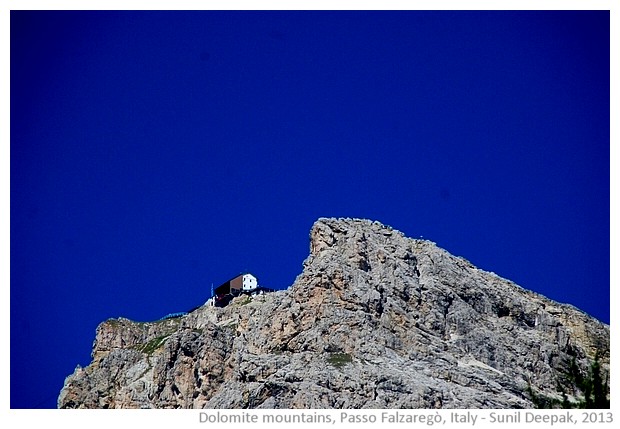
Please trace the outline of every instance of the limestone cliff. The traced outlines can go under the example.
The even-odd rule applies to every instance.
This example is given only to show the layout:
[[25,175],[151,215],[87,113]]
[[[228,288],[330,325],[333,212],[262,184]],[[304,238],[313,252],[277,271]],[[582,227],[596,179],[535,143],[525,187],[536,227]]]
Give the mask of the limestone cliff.
[[542,405],[555,406],[583,400],[585,387],[577,381],[586,379],[597,364],[604,383],[608,379],[610,340],[608,326],[569,305],[559,304],[489,272],[481,271],[464,259],[452,255],[428,241],[407,238],[394,229],[365,219],[320,219],[311,227],[310,255],[304,263],[304,270],[289,289],[249,299],[243,295],[224,308],[204,306],[180,318],[143,324],[124,319],[111,319],[98,326],[90,365],[69,375],[57,401],[60,408],[531,408]]

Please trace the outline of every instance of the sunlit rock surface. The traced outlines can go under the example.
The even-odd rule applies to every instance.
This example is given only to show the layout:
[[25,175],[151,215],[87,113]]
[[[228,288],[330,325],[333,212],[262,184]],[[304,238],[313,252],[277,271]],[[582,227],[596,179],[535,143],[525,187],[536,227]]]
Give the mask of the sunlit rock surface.
[[577,373],[587,378],[597,355],[604,381],[608,380],[610,343],[609,326],[568,305],[559,304],[496,275],[476,268],[463,258],[453,256],[430,241],[412,239],[387,226],[367,220],[319,218],[310,231],[310,254],[300,275],[289,289],[251,298],[244,296],[235,299],[225,308],[204,306],[183,317],[150,323],[138,323],[123,319],[109,319],[98,327],[90,365],[69,375],[57,401],[60,408],[532,408],[582,400],[584,394],[571,376]]

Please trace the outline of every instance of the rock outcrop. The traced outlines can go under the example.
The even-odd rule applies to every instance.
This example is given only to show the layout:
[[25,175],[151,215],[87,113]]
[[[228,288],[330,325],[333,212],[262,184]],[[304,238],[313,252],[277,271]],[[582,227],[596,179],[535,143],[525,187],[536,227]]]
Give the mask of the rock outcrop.
[[77,370],[67,378],[58,400],[59,408],[524,408],[582,401],[585,392],[576,380],[587,378],[596,365],[604,383],[609,377],[610,327],[569,305],[559,304],[489,272],[481,271],[463,258],[453,256],[429,241],[406,238],[402,233],[376,222],[356,219],[319,219],[311,228],[310,256],[304,262],[304,270],[289,289],[261,296],[236,298],[225,308],[203,306],[185,316],[153,323],[138,323],[123,319],[111,319],[98,326],[90,365]]

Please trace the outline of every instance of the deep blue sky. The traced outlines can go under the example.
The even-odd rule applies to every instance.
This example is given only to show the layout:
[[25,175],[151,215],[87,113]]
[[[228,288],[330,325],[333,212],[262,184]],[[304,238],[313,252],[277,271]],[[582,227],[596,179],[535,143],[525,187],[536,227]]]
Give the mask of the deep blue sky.
[[87,366],[97,324],[108,318],[122,316],[143,322],[202,304],[210,295],[210,287],[248,269],[267,287],[287,288],[301,271],[312,223],[320,216],[373,218],[414,237],[422,236],[477,265],[560,302],[568,302],[609,323],[610,249],[609,12],[26,12],[11,13],[11,326],[11,408],[53,407],[64,379],[78,364]]

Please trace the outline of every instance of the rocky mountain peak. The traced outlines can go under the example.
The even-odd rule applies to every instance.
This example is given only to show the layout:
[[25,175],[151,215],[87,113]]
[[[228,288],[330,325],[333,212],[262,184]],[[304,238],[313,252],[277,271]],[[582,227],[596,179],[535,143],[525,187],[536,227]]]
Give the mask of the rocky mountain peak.
[[152,407],[180,408],[504,408],[567,405],[585,401],[586,389],[574,380],[585,379],[595,366],[606,381],[609,371],[609,326],[568,305],[560,304],[483,270],[427,241],[408,238],[393,228],[369,220],[320,218],[310,231],[310,253],[300,274],[289,289],[255,297],[240,296],[224,308],[204,306],[183,317],[143,324],[123,319],[111,319],[98,326],[91,364],[69,376],[57,402],[60,408]]

